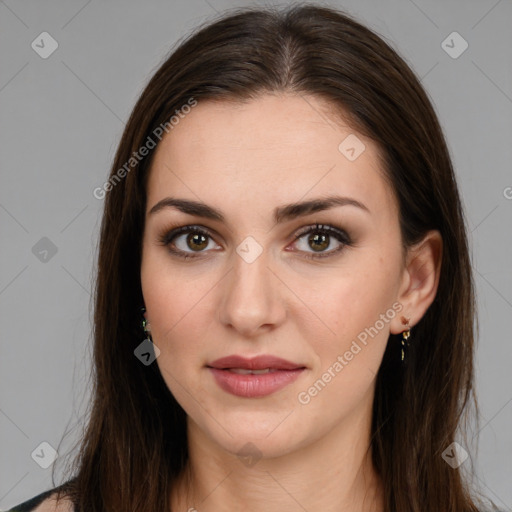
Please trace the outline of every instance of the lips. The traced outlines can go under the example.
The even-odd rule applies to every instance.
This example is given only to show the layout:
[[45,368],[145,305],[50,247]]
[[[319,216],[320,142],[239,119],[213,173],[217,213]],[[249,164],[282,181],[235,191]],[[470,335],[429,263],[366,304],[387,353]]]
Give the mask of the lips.
[[[304,365],[299,364],[271,355],[263,355],[248,359],[237,355],[233,355],[218,359],[206,365],[211,368],[215,368],[225,370],[235,370],[239,373],[248,373],[254,371],[255,374],[262,373],[268,373],[264,370],[269,370],[270,372],[282,370],[294,370],[304,368]],[[242,370],[241,372],[237,371]]]
[[292,383],[302,374],[305,369],[302,365],[273,356],[267,355],[258,356],[250,359],[239,356],[234,355],[218,359],[207,365],[208,369],[221,389],[233,395],[246,398],[253,398],[264,397],[273,393]]

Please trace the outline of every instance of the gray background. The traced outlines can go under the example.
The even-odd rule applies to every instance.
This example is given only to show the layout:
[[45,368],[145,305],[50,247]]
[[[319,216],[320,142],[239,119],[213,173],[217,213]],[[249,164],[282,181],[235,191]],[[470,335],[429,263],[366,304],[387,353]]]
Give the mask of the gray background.
[[[87,403],[92,308],[91,293],[102,202],[93,197],[92,190],[104,183],[126,119],[145,83],[178,39],[202,22],[231,7],[259,4],[254,2],[214,0],[148,1],[0,1],[0,145],[1,177],[0,202],[1,250],[0,299],[1,322],[0,373],[0,509],[5,509],[51,487],[51,467],[43,470],[30,455],[44,441],[64,453],[80,436],[80,420]],[[436,108],[449,143],[467,213],[478,296],[480,331],[477,353],[477,392],[482,414],[479,432],[476,427],[470,437],[479,445],[478,455],[472,452],[476,465],[475,483],[499,506],[512,511],[512,374],[510,370],[512,314],[512,169],[512,0],[462,0],[446,2],[419,0],[342,0],[322,3],[347,10],[387,39],[418,73]],[[58,42],[58,50],[43,60],[30,45],[45,30]],[[440,44],[455,30],[470,45],[457,59],[449,55]],[[453,41],[454,50],[462,48],[460,39]],[[52,245],[58,252],[40,252]]]

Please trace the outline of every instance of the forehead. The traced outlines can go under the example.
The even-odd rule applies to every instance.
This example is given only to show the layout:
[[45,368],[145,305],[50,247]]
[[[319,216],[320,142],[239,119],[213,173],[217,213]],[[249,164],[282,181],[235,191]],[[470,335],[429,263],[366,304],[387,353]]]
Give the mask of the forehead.
[[259,209],[269,209],[285,202],[293,202],[336,192],[374,205],[375,209],[393,210],[396,206],[393,193],[385,179],[378,148],[371,140],[358,133],[339,115],[335,114],[333,106],[318,97],[294,95],[266,95],[245,103],[221,101],[200,101],[163,138],[157,147],[148,182],[148,209],[165,196],[170,195],[203,201],[213,205],[242,206],[247,212],[252,204]]

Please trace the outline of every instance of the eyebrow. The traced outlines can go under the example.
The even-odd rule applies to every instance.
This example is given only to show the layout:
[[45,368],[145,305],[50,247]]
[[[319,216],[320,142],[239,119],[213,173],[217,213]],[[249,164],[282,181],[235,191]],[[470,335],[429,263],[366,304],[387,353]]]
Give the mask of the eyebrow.
[[[339,206],[353,206],[370,213],[370,210],[362,203],[352,198],[340,196],[329,196],[325,198],[318,198],[302,202],[293,203],[275,208],[274,211],[274,220],[276,224],[280,223],[313,213],[330,209]],[[221,211],[204,203],[191,200],[168,197],[161,200],[153,206],[149,212],[149,216],[167,208],[175,208],[184,213],[217,221],[224,222],[225,218]]]

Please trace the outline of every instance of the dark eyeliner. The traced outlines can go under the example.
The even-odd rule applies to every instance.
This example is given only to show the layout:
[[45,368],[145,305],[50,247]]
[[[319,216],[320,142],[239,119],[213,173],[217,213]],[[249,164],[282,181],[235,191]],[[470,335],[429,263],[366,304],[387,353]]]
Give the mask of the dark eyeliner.
[[295,235],[294,241],[295,241],[310,233],[317,233],[317,232],[333,236],[341,243],[340,247],[331,251],[306,253],[302,257],[309,259],[317,259],[326,258],[337,254],[347,246],[352,246],[353,243],[346,231],[336,226],[316,223],[316,224],[304,227]]
[[[338,249],[332,250],[325,252],[311,252],[295,251],[293,252],[304,253],[300,256],[308,259],[317,259],[326,258],[338,253],[347,246],[351,246],[353,243],[346,231],[336,226],[316,223],[316,224],[303,227],[294,236],[293,243],[308,233],[322,233],[336,238],[341,245]],[[197,225],[186,225],[184,226],[167,228],[157,239],[158,244],[167,247],[172,254],[185,259],[191,259],[199,257],[206,251],[190,252],[184,252],[180,250],[172,249],[170,246],[173,240],[182,233],[199,233],[209,238],[213,239],[212,234],[206,229]]]
[[185,259],[200,257],[203,251],[198,252],[197,254],[184,252],[180,250],[175,250],[170,247],[171,242],[179,235],[185,233],[197,233],[202,234],[206,237],[213,238],[209,231],[197,225],[186,225],[174,228],[168,228],[162,232],[162,234],[158,236],[157,241],[158,245],[166,246],[172,254]]

